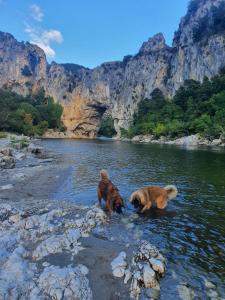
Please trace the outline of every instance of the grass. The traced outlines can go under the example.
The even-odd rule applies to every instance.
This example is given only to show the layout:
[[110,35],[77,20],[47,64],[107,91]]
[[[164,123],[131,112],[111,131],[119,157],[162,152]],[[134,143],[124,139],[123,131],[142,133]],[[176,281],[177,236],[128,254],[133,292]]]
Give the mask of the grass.
[[7,133],[3,132],[0,132],[0,139],[7,138]]

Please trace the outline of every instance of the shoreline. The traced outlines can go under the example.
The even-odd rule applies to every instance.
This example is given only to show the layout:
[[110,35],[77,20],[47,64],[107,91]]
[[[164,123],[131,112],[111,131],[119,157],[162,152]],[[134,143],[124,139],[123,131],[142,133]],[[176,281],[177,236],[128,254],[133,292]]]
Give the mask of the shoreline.
[[137,135],[130,139],[129,138],[117,137],[111,139],[116,140],[117,140],[135,143],[146,144],[159,144],[164,145],[162,144],[169,145],[185,146],[189,147],[196,146],[218,147],[225,147],[225,139],[219,138],[221,139],[215,139],[211,140],[204,138],[197,134],[194,135],[186,136],[178,138],[172,140],[162,136],[158,139],[157,139],[152,135]]
[[[0,253],[0,298],[6,298],[12,295],[15,299],[20,296],[34,300],[47,294],[50,299],[60,300],[63,294],[68,295],[68,299],[96,299],[100,300],[111,299],[127,299],[132,291],[138,295],[145,290],[141,288],[135,278],[137,270],[133,268],[133,273],[116,264],[117,275],[113,275],[110,262],[122,252],[126,254],[126,259],[131,262],[133,253],[141,242],[125,245],[117,234],[122,225],[125,229],[130,220],[126,215],[126,221],[122,223],[117,220],[118,216],[113,216],[110,220],[103,210],[94,206],[84,206],[62,200],[54,200],[53,193],[66,178],[69,165],[59,156],[55,156],[38,145],[38,140],[34,141],[26,137],[17,136],[18,140],[27,139],[29,145],[21,149],[18,143],[13,149],[9,139],[0,141],[0,158],[11,157],[15,165],[7,165],[0,169],[1,174],[0,183],[0,238],[2,245]],[[129,276],[127,285],[122,281],[126,271]],[[154,281],[157,291],[159,297],[158,282]],[[16,279],[12,279],[15,273],[19,274]],[[73,276],[73,284],[69,282]]]

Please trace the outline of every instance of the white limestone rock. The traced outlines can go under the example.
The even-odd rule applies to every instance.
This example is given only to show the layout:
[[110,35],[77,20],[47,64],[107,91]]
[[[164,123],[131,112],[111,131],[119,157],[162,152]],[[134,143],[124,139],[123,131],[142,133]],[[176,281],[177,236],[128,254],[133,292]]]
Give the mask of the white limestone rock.
[[154,271],[149,265],[150,264],[144,264],[143,273],[143,280],[145,288],[151,288],[157,286],[156,275]]
[[164,274],[165,270],[165,266],[163,262],[159,260],[154,258],[150,258],[150,260],[149,261],[152,267],[152,269],[162,275]]
[[55,266],[51,266],[46,268],[45,268],[43,272],[40,276],[38,280],[38,287],[42,295],[46,297],[43,299],[49,299],[61,300],[64,295],[64,299],[73,300],[93,300],[92,292],[89,286],[89,282],[88,280],[81,271],[79,267],[75,268],[69,267],[62,268]]

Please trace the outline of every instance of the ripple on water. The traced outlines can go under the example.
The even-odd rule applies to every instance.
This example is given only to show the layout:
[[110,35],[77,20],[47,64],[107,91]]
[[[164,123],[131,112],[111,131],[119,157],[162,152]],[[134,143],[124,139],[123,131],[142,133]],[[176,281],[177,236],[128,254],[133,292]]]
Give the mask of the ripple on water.
[[[108,169],[112,180],[118,187],[127,204],[126,213],[123,217],[116,217],[112,222],[117,222],[120,229],[120,241],[126,243],[136,243],[139,238],[147,239],[161,249],[168,259],[168,274],[162,282],[162,299],[170,300],[179,297],[175,285],[187,283],[192,288],[200,299],[207,299],[208,290],[205,286],[205,279],[213,282],[221,297],[225,292],[224,282],[225,274],[225,227],[224,223],[225,215],[225,150],[215,151],[197,149],[187,150],[178,147],[162,145],[145,145],[126,143],[115,141],[43,140],[44,145],[50,149],[63,155],[64,160],[70,163],[71,167],[67,178],[54,196],[58,199],[64,199],[78,203],[87,204],[92,204],[96,202],[96,188],[99,178],[98,172],[103,168]],[[165,211],[154,210],[144,216],[139,216],[132,219],[134,212],[128,201],[130,194],[137,188],[148,185],[157,185],[164,186],[168,184],[176,184],[179,191],[178,197],[170,203]]]

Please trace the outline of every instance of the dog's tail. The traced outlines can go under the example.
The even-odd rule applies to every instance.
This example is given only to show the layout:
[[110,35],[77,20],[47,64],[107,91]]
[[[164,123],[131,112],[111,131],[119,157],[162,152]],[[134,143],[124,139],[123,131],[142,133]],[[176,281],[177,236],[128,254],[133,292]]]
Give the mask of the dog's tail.
[[173,185],[169,185],[165,187],[164,186],[164,190],[166,190],[168,195],[168,199],[170,200],[175,198],[177,196],[178,192],[177,188],[175,188],[177,187]]
[[104,170],[104,169],[100,171],[100,176],[102,180],[108,180],[109,178],[109,176],[107,170]]

